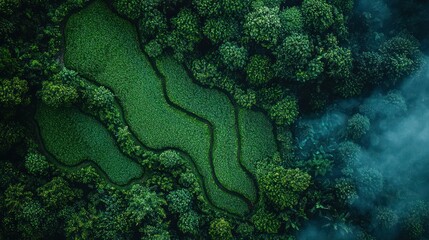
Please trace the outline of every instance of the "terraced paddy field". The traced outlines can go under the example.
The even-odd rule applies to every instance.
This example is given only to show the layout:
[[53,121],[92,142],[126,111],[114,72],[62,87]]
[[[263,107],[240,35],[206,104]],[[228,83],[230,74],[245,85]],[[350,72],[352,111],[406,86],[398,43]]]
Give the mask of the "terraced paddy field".
[[122,154],[116,146],[116,142],[106,129],[97,121],[91,117],[84,114],[74,108],[55,109],[44,105],[39,105],[35,117],[38,124],[40,133],[43,138],[44,148],[60,162],[68,166],[75,166],[85,162],[90,161],[98,165],[102,171],[106,174],[113,183],[121,185],[127,184],[132,180],[142,176],[143,171],[138,163]]
[[[202,87],[193,82],[181,65],[167,57],[151,61],[140,48],[136,30],[134,26],[111,11],[106,4],[100,1],[96,1],[84,9],[70,17],[66,25],[66,44],[65,63],[67,67],[75,70],[88,79],[96,83],[110,88],[114,93],[123,111],[127,123],[137,139],[147,147],[158,149],[175,148],[187,153],[195,164],[203,183],[209,202],[219,208],[231,213],[241,215],[246,214],[258,200],[258,191],[253,172],[254,168],[253,163],[260,158],[271,156],[276,150],[271,124],[263,114],[239,108],[233,104],[228,96],[219,91]],[[47,138],[42,131],[42,138]]]

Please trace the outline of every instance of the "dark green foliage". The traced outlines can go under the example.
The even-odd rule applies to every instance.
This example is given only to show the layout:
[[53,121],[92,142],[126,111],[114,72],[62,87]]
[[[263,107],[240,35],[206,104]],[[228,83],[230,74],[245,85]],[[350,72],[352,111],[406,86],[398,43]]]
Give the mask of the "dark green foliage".
[[429,221],[429,206],[427,202],[421,201],[414,201],[407,207],[407,211],[402,223],[402,227],[405,231],[406,235],[409,239],[421,239],[427,232],[427,225]]
[[147,53],[149,57],[153,57],[153,58],[157,57],[161,55],[163,51],[163,47],[162,46],[158,41],[154,40],[153,40],[149,42],[144,46],[144,49],[146,53]]
[[29,100],[26,94],[27,94],[28,90],[29,90],[27,81],[19,79],[18,77],[15,77],[11,79],[0,79],[0,106],[2,105],[6,107],[11,107],[19,105],[24,105],[30,102],[29,101]]
[[355,176],[356,180],[355,178],[357,189],[358,195],[363,198],[368,200],[372,200],[376,198],[378,194],[382,191],[383,185],[383,176],[378,170],[370,168],[361,168],[357,170],[357,174]]
[[355,97],[362,93],[362,90],[364,86],[362,80],[354,76],[350,76],[352,77],[343,78],[336,81],[335,92],[340,96],[344,98],[348,98]]
[[281,25],[278,8],[269,8],[264,6],[260,6],[246,16],[244,26],[244,32],[253,40],[263,46],[270,47],[274,46],[277,42],[280,31]]
[[75,102],[77,100],[78,96],[77,90],[74,87],[65,85],[66,84],[59,83],[59,84],[48,81],[44,81],[42,85],[42,89],[39,93],[42,100],[46,105],[57,108],[61,106],[68,106]]
[[246,67],[247,79],[250,84],[254,86],[256,86],[263,85],[267,83],[274,77],[274,73],[272,68],[272,64],[269,58],[263,55],[255,55],[251,57],[249,62]]
[[358,140],[360,139],[369,131],[370,127],[370,120],[365,116],[358,113],[358,114],[353,115],[348,121],[347,126],[347,134],[350,138],[354,140]]
[[173,213],[178,213],[182,214],[189,211],[191,208],[192,200],[192,196],[190,192],[188,190],[184,189],[180,189],[170,192],[166,197],[166,199],[168,203],[169,210]]
[[148,40],[148,38],[155,38],[157,35],[162,34],[166,32],[168,28],[167,23],[167,19],[163,13],[156,9],[155,9],[148,12],[145,12],[143,16],[138,22],[138,27],[143,38],[144,38],[143,41]]
[[299,34],[293,34],[293,35],[286,37],[283,41],[277,48],[275,52],[277,62],[275,63],[275,67],[277,75],[278,76],[286,79],[291,78],[298,81],[305,81],[308,79],[301,79],[300,75],[306,70],[308,62],[309,63],[313,53],[313,45],[307,35]]
[[219,73],[215,65],[205,60],[194,60],[192,64],[191,68],[193,75],[197,81],[206,86],[208,86],[213,87],[217,85],[220,80],[219,77],[220,79]]
[[217,44],[230,40],[236,34],[237,28],[234,21],[231,19],[232,20],[221,18],[211,18],[206,21],[203,28],[203,32],[204,34],[212,43]]
[[94,112],[101,109],[106,109],[112,106],[114,102],[114,97],[112,92],[103,86],[98,86],[100,87],[91,87],[84,90],[83,96],[85,104],[85,105],[90,111],[94,111]]
[[299,194],[304,191],[309,187],[311,179],[310,175],[298,169],[286,169],[282,167],[273,167],[266,172],[262,174],[258,177],[261,188],[261,191],[265,194],[269,201],[273,203],[276,207],[280,209],[291,208],[298,204],[299,198]]
[[382,55],[378,52],[363,52],[359,57],[356,64],[356,68],[357,68],[360,75],[363,79],[364,81],[374,85],[378,85],[382,83],[384,75],[384,60]]
[[269,233],[273,234],[278,233],[279,229],[281,225],[280,219],[273,213],[267,211],[263,209],[259,209],[252,217],[251,219],[256,229],[260,232],[265,233]]
[[200,223],[200,218],[199,214],[192,210],[179,214],[178,226],[181,232],[188,234],[197,235],[199,231]]
[[24,128],[20,125],[16,123],[14,123],[0,122],[0,136],[2,136],[0,139],[0,153],[6,152],[8,150],[13,146],[19,142],[24,136]]
[[25,160],[25,167],[29,173],[30,173],[37,176],[46,176],[49,172],[51,168],[51,166],[48,162],[45,156],[37,152],[30,152],[26,155]]
[[214,0],[192,0],[192,3],[193,5],[196,9],[199,15],[202,16],[206,17],[219,15],[222,10],[222,1]]
[[354,0],[330,0],[331,5],[334,6],[345,14],[349,14],[353,9],[354,5]]
[[138,18],[141,16],[142,12],[143,11],[142,6],[145,1],[141,0],[113,0],[113,5],[118,12],[124,16],[133,20]]
[[287,96],[280,101],[276,103],[276,104],[272,106],[268,113],[271,119],[274,120],[277,125],[282,125],[284,124],[289,125],[293,123],[297,118],[299,113],[298,110],[298,106],[297,102],[295,98],[291,96]]
[[37,190],[38,195],[40,196],[45,205],[49,208],[55,208],[59,209],[81,197],[81,190],[72,189],[67,181],[60,177],[56,177],[41,187],[40,186]]
[[333,162],[334,161],[330,160],[327,156],[323,156],[325,155],[318,153],[320,154],[314,154],[313,156],[306,164],[309,168],[310,171],[314,173],[314,176],[324,176],[329,172],[331,171]]
[[226,15],[235,16],[233,15],[239,16],[241,17],[243,12],[247,12],[247,10],[251,1],[249,0],[243,0],[239,1],[233,0],[219,0],[220,4],[221,2],[222,8],[223,10]]
[[159,156],[159,160],[161,165],[167,169],[170,170],[172,170],[181,166],[185,163],[184,162],[180,155],[175,151],[169,150],[162,152]]
[[406,113],[408,108],[405,100],[401,93],[396,91],[392,91],[384,95],[377,95],[370,99],[365,102],[359,108],[360,112],[366,116],[371,120],[375,120],[379,118],[393,118],[402,116]]
[[352,66],[352,57],[351,52],[349,49],[338,47],[334,47],[325,52],[323,56],[325,61],[326,61],[326,66],[325,71],[329,77],[334,78],[345,79],[350,77]]
[[127,199],[129,200],[129,204],[126,210],[127,215],[133,223],[137,225],[142,224],[149,221],[149,222],[158,223],[162,221],[166,216],[165,211],[163,207],[166,205],[166,201],[160,197],[155,193],[144,187],[140,185],[133,185],[131,189],[128,194]]
[[304,0],[301,8],[303,15],[305,24],[308,29],[316,33],[323,33],[331,27],[334,23],[334,19],[332,6],[328,4],[325,0]]
[[17,9],[18,9],[21,4],[21,0],[0,0],[0,12],[1,14],[10,15]]
[[337,197],[342,203],[347,204],[351,204],[358,198],[355,185],[354,185],[352,179],[341,178],[336,181],[335,186],[335,193]]
[[290,35],[296,33],[301,33],[304,29],[304,23],[303,19],[302,14],[299,8],[295,7],[291,7],[284,10],[279,13],[279,14],[281,25],[280,33],[285,36]]
[[223,218],[219,218],[212,221],[211,220],[209,231],[209,236],[210,234],[212,240],[228,240],[233,238],[232,232],[232,228],[229,222]]
[[245,48],[237,46],[238,45],[228,42],[220,46],[219,50],[220,56],[224,64],[228,69],[233,70],[238,70],[243,69],[245,65],[247,60],[247,52]]
[[399,217],[398,216],[396,212],[391,209],[384,207],[378,207],[375,214],[376,216],[376,223],[378,227],[385,231],[388,230],[392,230],[398,222]]

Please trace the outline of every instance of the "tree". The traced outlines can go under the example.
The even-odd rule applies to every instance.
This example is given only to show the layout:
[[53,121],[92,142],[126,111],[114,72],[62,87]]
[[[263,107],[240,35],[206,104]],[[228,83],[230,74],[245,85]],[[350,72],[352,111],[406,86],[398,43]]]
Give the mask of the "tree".
[[281,25],[278,8],[269,8],[264,6],[260,6],[246,16],[245,19],[244,26],[243,24],[245,34],[247,35],[256,42],[268,48],[276,45],[280,31]]
[[293,34],[293,35],[286,37],[280,45],[276,49],[274,52],[277,61],[274,66],[277,76],[286,79],[291,78],[294,80],[302,80],[299,76],[300,72],[305,71],[312,57],[314,48],[312,43],[307,35],[299,34]]
[[37,152],[29,152],[26,156],[24,165],[28,172],[31,174],[38,176],[45,176],[49,173],[51,166],[48,161],[47,161],[45,156]]
[[0,13],[3,14],[8,15],[12,15],[13,12],[20,7],[21,3],[21,0],[0,0]]
[[139,18],[141,15],[143,10],[142,7],[144,1],[140,0],[113,0],[113,5],[118,12],[126,17],[127,17],[133,20]]
[[54,177],[51,181],[36,189],[39,197],[40,197],[47,208],[52,208],[59,209],[63,207],[77,199],[79,199],[82,195],[82,190],[72,189],[67,181],[66,181],[61,177]]
[[48,81],[44,81],[42,84],[42,88],[39,93],[41,98],[44,103],[48,105],[53,107],[68,106],[77,101],[78,95],[77,91],[74,87],[70,86],[60,83],[55,83]]
[[344,14],[347,15],[351,13],[353,9],[354,5],[354,0],[330,0],[331,5],[335,7],[339,10]]
[[222,3],[221,1],[213,0],[192,0],[192,3],[195,8],[200,16],[205,17],[217,16],[221,13],[222,7]]
[[354,140],[358,140],[361,138],[369,131],[370,127],[370,120],[365,116],[358,113],[358,114],[353,115],[348,121],[347,126],[347,133],[350,138]]
[[212,43],[217,44],[231,40],[235,35],[237,32],[238,27],[236,23],[236,22],[231,19],[219,18],[211,18],[206,21],[203,28],[203,32],[204,34]]
[[192,210],[179,214],[178,226],[180,230],[181,231],[186,234],[187,233],[194,235],[197,235],[199,231],[200,223],[200,216],[194,211]]
[[304,23],[309,30],[318,34],[323,33],[329,29],[334,23],[334,19],[332,6],[328,4],[325,0],[304,0],[302,4],[301,9],[304,19]]
[[237,45],[230,42],[227,42],[220,46],[219,51],[222,60],[225,66],[230,70],[239,70],[243,69],[246,63],[247,59],[247,51],[244,47],[240,47]]
[[309,187],[311,179],[310,175],[298,169],[286,169],[280,166],[274,167],[263,174],[261,174],[258,178],[262,191],[269,201],[273,203],[277,208],[282,210],[288,208],[293,208],[298,202],[299,198],[299,194],[304,191]]
[[278,232],[281,225],[280,219],[273,213],[261,208],[251,217],[251,219],[256,228],[259,232],[273,234],[279,233]]
[[126,213],[130,220],[136,225],[141,225],[146,222],[156,223],[160,223],[166,216],[163,206],[166,205],[165,200],[160,197],[154,192],[151,191],[147,188],[137,184],[132,186],[131,190],[127,194],[127,198],[129,202]]
[[298,110],[298,105],[297,101],[294,97],[290,96],[287,96],[278,102],[269,109],[268,113],[270,117],[277,125],[281,125],[285,124],[288,125],[292,124],[296,119],[299,113]]
[[84,103],[86,107],[90,110],[95,112],[98,110],[105,109],[114,105],[114,96],[112,92],[108,89],[103,86],[98,86],[100,87],[89,87],[85,89],[83,93]]
[[224,13],[229,16],[235,16],[240,17],[244,14],[248,12],[248,8],[250,4],[251,1],[249,0],[243,0],[239,1],[233,0],[220,0],[221,5]]
[[19,79],[18,77],[15,77],[11,79],[0,79],[0,105],[2,105],[6,107],[13,107],[19,105],[24,105],[29,103],[29,100],[26,94],[27,94],[28,90],[29,90],[27,81]]
[[220,74],[218,70],[215,65],[206,60],[202,59],[200,60],[194,60],[192,63],[191,70],[193,74],[193,75],[197,81],[206,86],[213,87],[218,85],[221,80],[220,79]]
[[303,19],[302,14],[299,8],[295,7],[291,7],[281,11],[279,15],[281,24],[281,29],[280,31],[283,36],[287,36],[296,33],[302,33],[304,28],[304,23]]
[[210,237],[211,235],[212,240],[225,240],[232,239],[233,237],[231,232],[232,230],[230,223],[223,218],[219,218],[214,220],[210,223],[209,232]]
[[253,86],[258,86],[263,85],[267,83],[274,77],[274,73],[272,68],[272,64],[269,58],[264,55],[255,55],[250,58],[249,64],[246,67],[247,81]]
[[323,54],[324,59],[326,62],[326,66],[325,71],[330,78],[342,79],[350,77],[352,66],[352,58],[351,51],[348,49],[336,46],[331,48]]
[[147,41],[148,39],[152,39],[161,34],[166,33],[168,28],[167,19],[165,15],[158,10],[156,9],[151,10],[153,11],[146,12],[138,22],[139,32],[142,36],[143,37],[143,41]]
[[166,199],[168,203],[169,210],[173,213],[179,213],[181,214],[187,212],[191,209],[192,200],[192,196],[190,192],[186,189],[181,189],[170,192],[167,196]]
[[0,120],[0,136],[2,136],[0,139],[0,153],[3,153],[7,151],[13,146],[23,139],[24,135],[24,128],[20,125],[16,123],[10,122],[1,122]]

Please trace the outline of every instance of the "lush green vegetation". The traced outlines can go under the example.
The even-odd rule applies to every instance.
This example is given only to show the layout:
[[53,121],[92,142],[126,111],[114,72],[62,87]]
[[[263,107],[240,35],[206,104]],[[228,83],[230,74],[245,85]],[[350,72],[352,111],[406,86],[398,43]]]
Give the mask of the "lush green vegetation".
[[[182,66],[172,59],[159,59],[157,63],[158,68],[166,80],[167,93],[171,100],[177,104],[210,122],[210,124],[213,128],[214,139],[213,148],[213,162],[215,173],[223,185],[229,189],[240,193],[253,202],[256,202],[256,190],[252,179],[244,172],[239,163],[242,157],[238,152],[242,146],[239,146],[238,138],[244,133],[237,131],[236,127],[235,112],[239,109],[235,109],[227,96],[217,91],[203,88],[193,83]],[[260,145],[255,147],[260,150],[265,145]],[[273,134],[265,132],[267,137]],[[269,153],[263,157],[271,156],[273,154]],[[251,157],[259,157],[255,155]]]
[[429,163],[428,95],[428,43],[429,3],[425,1],[371,0],[67,0],[0,0],[0,239],[289,239],[396,239],[425,240],[429,233]]
[[69,166],[77,166],[83,162],[90,161],[96,164],[109,176],[113,183],[123,185],[128,183],[133,179],[141,177],[143,173],[141,167],[136,162],[122,154],[116,146],[116,143],[110,135],[108,131],[101,126],[99,122],[73,108],[58,109],[52,108],[42,104],[37,108],[36,119],[39,126],[44,145],[47,151],[53,155],[59,162]]

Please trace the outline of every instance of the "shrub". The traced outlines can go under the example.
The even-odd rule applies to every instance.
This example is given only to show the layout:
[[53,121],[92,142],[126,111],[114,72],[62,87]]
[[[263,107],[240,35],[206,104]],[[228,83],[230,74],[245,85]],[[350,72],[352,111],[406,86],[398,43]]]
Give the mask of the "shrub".
[[259,209],[251,218],[252,221],[258,231],[264,233],[274,234],[278,233],[281,223],[278,217],[274,214],[263,209]]
[[24,165],[28,172],[31,174],[38,176],[46,176],[49,172],[51,166],[50,165],[47,161],[45,156],[40,154],[40,153],[35,152],[31,152],[26,155],[25,159],[25,163]]
[[267,83],[274,77],[274,73],[272,67],[272,63],[271,63],[269,58],[263,55],[255,55],[250,58],[250,62],[249,63],[246,67],[247,79],[251,85],[256,86],[258,86],[263,85]]
[[143,10],[142,7],[144,1],[140,0],[113,0],[113,5],[118,12],[126,17],[127,17],[133,20],[139,18],[141,15]]
[[247,35],[256,42],[264,46],[269,47],[274,46],[277,42],[280,31],[281,25],[279,14],[278,15],[279,9],[277,8],[270,8],[263,6],[257,7],[254,11],[248,14],[245,19],[244,26],[243,24],[245,34]]
[[179,215],[178,226],[180,230],[181,231],[186,234],[188,233],[193,235],[197,235],[199,231],[200,223],[200,216],[196,212],[191,210],[191,211],[186,212]]
[[188,190],[184,189],[180,189],[171,192],[167,195],[166,199],[169,205],[168,206],[171,212],[174,213],[179,213],[181,214],[187,212],[191,209],[192,197],[191,193]]
[[209,234],[213,240],[226,240],[231,239],[233,238],[232,233],[232,228],[229,222],[227,221],[223,218],[219,218],[214,220],[210,223],[209,232]]
[[228,41],[232,39],[236,33],[237,29],[238,28],[233,20],[229,20],[222,18],[211,18],[206,21],[203,30],[204,35],[209,39],[212,43],[217,44]]
[[76,89],[74,87],[70,86],[60,83],[57,84],[49,81],[46,81],[42,83],[42,89],[39,93],[43,102],[49,106],[57,108],[61,106],[68,106],[75,102],[78,98],[78,94]]
[[49,182],[42,186],[37,189],[38,194],[48,208],[54,208],[59,209],[63,207],[77,199],[81,197],[82,193],[81,192],[71,188],[68,182],[63,179],[64,178],[59,177],[55,177]]
[[239,70],[243,69],[246,63],[247,59],[247,51],[245,48],[241,47],[229,42],[227,42],[220,46],[219,51],[222,60],[224,64],[228,69],[233,70]]
[[279,15],[281,24],[281,31],[280,29],[281,34],[285,36],[290,35],[296,33],[300,33],[303,31],[304,27],[304,23],[303,19],[302,14],[299,8],[295,7],[291,7],[281,11]]
[[18,77],[15,77],[11,79],[0,79],[0,105],[6,106],[7,107],[27,104],[29,101],[28,97],[26,95],[28,91],[29,90],[27,81],[19,79]]
[[298,105],[297,101],[294,97],[288,96],[278,102],[269,109],[268,113],[270,117],[277,125],[281,125],[285,124],[289,125],[293,123],[296,119],[299,113],[298,110]]
[[332,6],[328,4],[325,0],[304,0],[301,8],[303,15],[305,24],[308,29],[316,33],[322,33],[329,29],[334,23],[334,19]]
[[354,140],[358,140],[361,138],[369,131],[370,127],[370,122],[369,118],[365,116],[358,113],[358,114],[353,115],[348,121],[347,126],[347,133],[350,138]]

